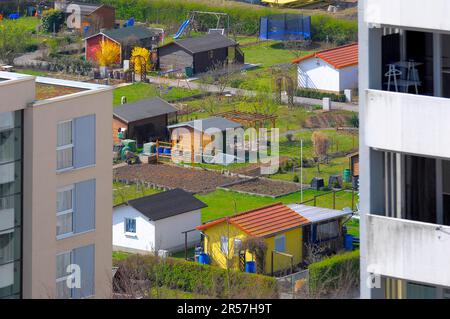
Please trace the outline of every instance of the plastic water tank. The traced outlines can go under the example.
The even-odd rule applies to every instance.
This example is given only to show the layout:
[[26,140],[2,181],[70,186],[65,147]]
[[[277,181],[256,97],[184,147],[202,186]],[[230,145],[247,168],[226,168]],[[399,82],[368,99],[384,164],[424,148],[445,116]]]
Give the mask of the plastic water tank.
[[247,263],[246,261],[245,268],[245,272],[250,273],[256,273],[256,265],[255,261],[248,261]]
[[201,253],[198,258],[199,263],[201,264],[205,264],[205,265],[209,264],[209,255],[205,253]]
[[344,240],[344,247],[346,251],[352,251],[353,249],[353,240],[354,236],[349,234],[346,234]]

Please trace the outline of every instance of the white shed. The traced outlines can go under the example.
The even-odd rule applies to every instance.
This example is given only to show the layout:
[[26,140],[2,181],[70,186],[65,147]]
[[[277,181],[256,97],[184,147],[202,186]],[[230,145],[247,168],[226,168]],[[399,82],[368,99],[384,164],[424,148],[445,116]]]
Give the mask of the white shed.
[[185,235],[183,232],[195,230],[187,233],[187,241],[188,247],[192,247],[200,242],[200,232],[196,230],[196,226],[201,225],[201,208],[208,206],[183,189],[176,189],[164,192],[129,201],[127,204],[114,207],[113,214],[113,250],[142,253],[152,253],[162,250],[167,250],[171,252],[179,251],[183,249],[185,245]]
[[321,51],[301,57],[292,62],[298,64],[298,87],[303,88],[334,92],[341,92],[347,89],[354,89],[358,88],[358,43]]

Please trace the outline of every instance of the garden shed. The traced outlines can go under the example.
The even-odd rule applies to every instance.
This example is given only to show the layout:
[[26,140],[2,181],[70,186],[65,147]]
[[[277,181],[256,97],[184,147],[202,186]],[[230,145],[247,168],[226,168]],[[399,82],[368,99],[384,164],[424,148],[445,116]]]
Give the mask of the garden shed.
[[118,144],[120,140],[118,136],[119,131],[125,129],[125,133],[123,138],[136,140],[138,145],[159,139],[167,140],[169,131],[168,133],[167,125],[176,121],[176,115],[177,109],[164,100],[158,97],[142,100],[132,103],[124,104],[113,109],[113,134],[114,144]]
[[[111,6],[104,4],[98,4],[61,0],[55,2],[55,9],[67,12],[68,6],[72,4],[76,5],[80,8],[81,20],[81,31],[86,35],[93,34],[98,32],[104,28],[109,29],[115,27],[115,8]],[[68,15],[70,13],[65,13]]]
[[356,89],[358,86],[358,44],[356,43],[316,52],[299,58],[292,62],[298,64],[298,88],[312,89],[331,92],[341,92],[347,89]]
[[181,189],[174,189],[172,190],[155,194],[129,201],[125,204],[114,207],[113,212],[113,250],[143,253],[153,253],[163,249],[172,252],[181,251],[185,246],[192,247],[200,242],[200,233],[194,229],[201,221],[201,209],[208,206],[193,196],[192,194]]
[[239,46],[236,42],[219,33],[211,33],[203,36],[183,39],[175,41],[158,48],[158,53],[159,69],[164,72],[177,70],[181,72],[191,73],[187,71],[190,69],[193,74],[203,73],[219,65],[226,65],[230,63],[244,64],[244,55]]
[[121,64],[124,60],[130,60],[132,49],[137,46],[146,48],[150,50],[155,48],[160,43],[162,34],[160,29],[154,29],[143,26],[130,26],[121,28],[104,30],[85,39],[85,48],[86,46],[85,57],[87,61],[97,61],[96,53],[100,46],[101,40],[110,41],[120,46],[121,53],[120,58],[117,62]]

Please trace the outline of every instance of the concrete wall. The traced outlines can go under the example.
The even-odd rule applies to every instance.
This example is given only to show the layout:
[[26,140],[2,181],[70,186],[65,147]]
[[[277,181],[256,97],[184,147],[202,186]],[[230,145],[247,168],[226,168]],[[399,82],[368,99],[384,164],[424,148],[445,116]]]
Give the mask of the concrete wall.
[[[124,250],[146,252],[155,252],[155,224],[152,222],[144,215],[132,207],[127,205],[124,205],[113,208],[113,245],[115,250]],[[136,219],[136,236],[126,235],[125,233],[125,218],[132,218]]]
[[301,62],[298,65],[298,86],[301,88],[315,89],[320,90],[338,92],[340,91],[340,78],[339,71],[321,59],[312,58]]
[[337,70],[339,71],[339,91],[343,91],[347,89],[354,89],[358,88],[358,65],[354,65],[356,66],[352,66]]
[[[8,112],[23,109],[28,105],[26,104],[33,102],[35,99],[35,86],[34,77],[30,76],[6,72],[0,72],[0,79],[7,79],[5,80],[0,80],[0,112]],[[11,80],[10,77],[14,77]]]
[[[450,2],[447,0],[435,0],[431,1],[415,0],[365,0],[364,22],[386,25],[418,28],[438,30],[446,31],[450,31],[450,21],[448,18],[448,12],[450,12]],[[362,1],[360,1],[360,8]]]
[[[155,221],[156,229],[155,243],[157,248],[172,251],[179,251],[184,249],[185,241],[185,236],[181,232],[195,229],[196,226],[201,225],[201,213],[199,209],[194,211],[185,213],[159,220]],[[188,246],[191,247],[200,242],[200,232],[196,230],[196,231],[188,233]]]
[[[111,132],[112,120],[112,92],[109,88],[89,91],[38,102],[24,111],[24,168],[23,211],[24,218],[23,237],[23,298],[51,298],[55,296],[56,280],[56,255],[79,247],[95,244],[95,298],[107,298],[111,296],[112,275],[111,271],[112,233],[111,223],[112,217],[112,162],[111,158],[112,142]],[[60,187],[96,178],[96,227],[94,231],[79,234],[56,241],[56,194]],[[57,122],[90,114],[96,114],[96,165],[84,168],[71,170],[62,173],[56,173]]]
[[450,158],[450,127],[447,120],[450,116],[450,99],[432,97],[373,90],[367,90],[365,93],[365,99],[367,115],[364,120],[366,136],[365,143],[371,147],[395,151],[416,154],[420,154],[438,157]]
[[450,286],[450,273],[447,269],[450,264],[450,254],[444,252],[450,251],[450,227],[441,225],[439,230],[435,224],[431,224],[372,215],[368,215],[368,227],[367,240],[368,244],[367,263],[373,266],[379,274],[389,277],[445,286]]

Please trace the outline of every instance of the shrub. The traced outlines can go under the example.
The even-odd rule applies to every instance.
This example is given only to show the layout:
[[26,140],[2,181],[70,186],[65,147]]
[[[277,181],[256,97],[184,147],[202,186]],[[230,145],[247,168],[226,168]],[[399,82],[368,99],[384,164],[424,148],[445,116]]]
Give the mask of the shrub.
[[316,90],[308,89],[298,88],[295,93],[296,97],[297,96],[316,99],[321,99],[325,97],[327,97],[331,99],[331,101],[340,102],[346,102],[346,98],[344,94],[339,93],[339,94],[323,92]]
[[350,287],[357,287],[359,282],[359,250],[355,250],[355,251],[339,254],[325,259],[319,262],[313,263],[309,265],[309,283],[310,293],[314,295],[330,293],[332,291],[337,291],[340,289],[347,289]]
[[298,183],[299,183],[300,180],[299,179],[298,175],[294,175],[293,180],[293,182]]
[[[127,280],[148,280],[153,286],[166,287],[173,289],[177,289],[189,292],[206,295],[216,298],[274,298],[277,294],[277,286],[275,278],[260,275],[244,273],[237,271],[230,271],[230,288],[227,287],[227,270],[217,267],[211,266],[169,258],[163,259],[150,255],[143,256],[139,255],[133,255],[125,259],[117,262],[119,269],[119,274],[126,274],[135,278],[121,278],[121,282]],[[124,286],[123,284],[115,282],[113,286],[118,287]]]
[[64,23],[65,17],[64,13],[62,11],[54,9],[51,9],[43,13],[42,20],[42,28],[44,31],[49,33],[54,32],[59,32]]

